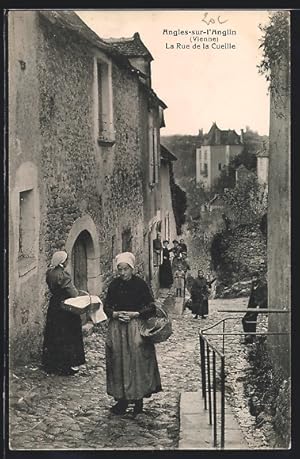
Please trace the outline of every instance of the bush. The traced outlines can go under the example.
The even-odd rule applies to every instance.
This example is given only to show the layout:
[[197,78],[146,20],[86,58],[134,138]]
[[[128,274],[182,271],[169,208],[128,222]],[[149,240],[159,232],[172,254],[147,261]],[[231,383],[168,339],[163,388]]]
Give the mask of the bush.
[[250,369],[247,374],[247,378],[244,384],[245,394],[248,399],[250,413],[255,416],[258,424],[263,429],[268,424],[272,426],[274,431],[274,439],[272,437],[273,447],[288,448],[290,441],[290,382],[284,380],[282,371],[274,369],[267,348],[266,337],[257,337],[255,344],[248,348],[248,358],[250,365]]

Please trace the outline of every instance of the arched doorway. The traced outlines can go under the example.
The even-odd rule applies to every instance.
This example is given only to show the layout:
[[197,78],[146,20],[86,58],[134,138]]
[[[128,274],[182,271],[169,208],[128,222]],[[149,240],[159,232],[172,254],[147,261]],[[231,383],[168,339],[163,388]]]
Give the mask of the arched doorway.
[[80,290],[87,291],[88,289],[88,265],[87,254],[88,246],[92,243],[90,234],[86,231],[82,231],[77,238],[73,246],[72,253],[71,257],[72,257],[73,278],[76,288]]
[[102,289],[102,281],[100,259],[100,253],[99,240],[96,227],[91,217],[86,215],[75,221],[70,231],[66,244],[66,250],[70,255],[70,270],[75,285],[78,289],[87,291],[92,294],[99,295]]

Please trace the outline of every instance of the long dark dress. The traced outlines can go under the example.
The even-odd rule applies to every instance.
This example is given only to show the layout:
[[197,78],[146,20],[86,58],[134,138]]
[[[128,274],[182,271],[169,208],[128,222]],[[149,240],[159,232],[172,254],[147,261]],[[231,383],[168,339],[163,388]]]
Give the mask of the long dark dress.
[[[259,279],[257,283],[252,282],[250,295],[247,308],[268,308],[268,293],[267,284],[265,279]],[[256,332],[257,319],[258,313],[254,312],[247,312],[242,319],[242,323],[244,332]],[[255,335],[249,335],[248,341],[252,341]]]
[[[162,390],[154,345],[140,335],[140,326],[141,320],[146,319],[154,315],[155,307],[153,296],[148,286],[144,280],[134,275],[130,280],[126,281],[119,278],[114,279],[109,286],[104,307],[104,311],[110,319],[108,326],[106,344],[107,393],[117,400],[124,399],[128,401],[138,400]],[[140,317],[131,319],[127,324],[113,318],[113,311],[135,311],[140,312]]]
[[208,314],[208,296],[209,292],[206,278],[201,278],[197,277],[193,282],[191,289],[192,311],[195,314],[204,316]]
[[47,312],[46,323],[44,334],[43,354],[42,359],[44,367],[47,372],[64,372],[68,370],[73,366],[77,366],[85,363],[85,358],[83,342],[81,318],[76,314],[66,311],[61,308],[61,302],[67,298],[76,297],[79,293],[72,283],[70,275],[61,266],[48,270],[46,276],[46,281],[52,294]]
[[163,248],[163,261],[159,269],[159,275],[160,287],[163,288],[168,288],[172,285],[173,281],[173,277],[171,265],[170,260],[170,256],[169,251],[167,248]]

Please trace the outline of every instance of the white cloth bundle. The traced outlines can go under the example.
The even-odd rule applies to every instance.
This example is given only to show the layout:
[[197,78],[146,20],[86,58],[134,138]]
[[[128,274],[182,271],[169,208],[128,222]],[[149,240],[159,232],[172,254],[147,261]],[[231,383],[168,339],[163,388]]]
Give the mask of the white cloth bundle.
[[[65,304],[69,306],[78,310],[82,310],[83,313],[86,308],[92,323],[96,324],[101,322],[107,320],[107,317],[103,310],[103,304],[99,297],[95,295],[83,295],[85,296],[80,296],[73,298],[69,298],[64,301]],[[92,308],[88,308],[91,304]]]
[[99,297],[100,304],[98,309],[89,313],[89,316],[91,320],[94,324],[97,324],[106,320],[107,320],[107,317],[104,311],[103,310],[103,304]]

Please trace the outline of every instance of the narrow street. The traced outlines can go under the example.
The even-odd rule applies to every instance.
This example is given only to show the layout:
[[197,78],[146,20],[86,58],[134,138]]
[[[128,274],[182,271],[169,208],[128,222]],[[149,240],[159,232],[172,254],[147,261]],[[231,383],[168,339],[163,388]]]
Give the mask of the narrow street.
[[[222,306],[245,307],[246,298],[235,300],[210,300],[210,316],[205,320],[195,320],[188,309],[182,316],[172,314],[173,322],[173,334],[167,342],[157,345],[157,353],[163,388],[162,392],[145,401],[144,413],[134,418],[129,409],[125,416],[116,416],[110,413],[109,408],[113,403],[113,398],[106,396],[104,342],[105,330],[103,326],[85,338],[87,366],[80,374],[73,377],[48,376],[37,366],[29,366],[16,369],[10,376],[10,446],[14,449],[95,449],[176,449],[178,444],[179,430],[179,407],[180,393],[200,391],[200,377],[198,327],[211,325],[225,315],[218,311]],[[240,336],[228,339],[227,350],[231,347],[236,357],[239,353]],[[248,435],[248,443],[255,447],[259,442],[259,438],[253,441],[253,432],[249,431],[251,425],[245,410],[244,414]],[[241,402],[237,400],[238,410],[242,410]]]

